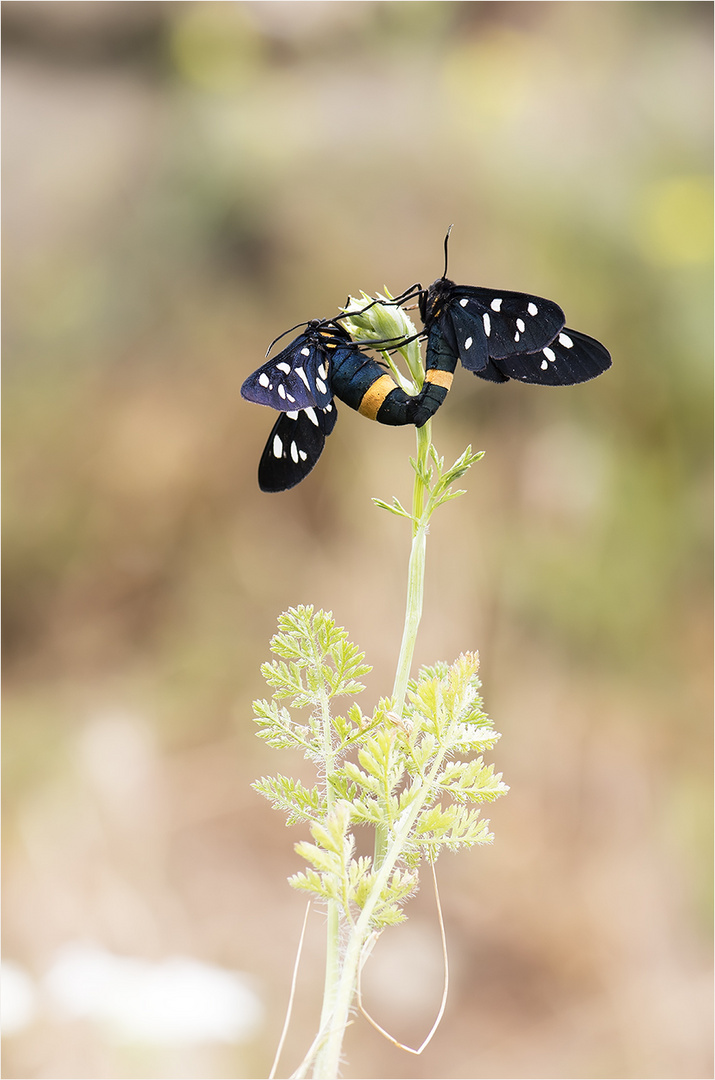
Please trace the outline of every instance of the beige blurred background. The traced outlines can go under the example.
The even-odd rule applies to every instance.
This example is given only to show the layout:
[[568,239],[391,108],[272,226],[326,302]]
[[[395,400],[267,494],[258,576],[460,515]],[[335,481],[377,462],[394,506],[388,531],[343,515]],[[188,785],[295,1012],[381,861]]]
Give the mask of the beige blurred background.
[[[280,1030],[305,901],[287,886],[300,836],[248,786],[260,774],[308,769],[263,745],[253,734],[251,701],[265,692],[259,672],[279,611],[299,602],[330,608],[374,664],[362,706],[390,691],[399,647],[409,538],[405,523],[373,507],[371,497],[410,499],[414,431],[374,426],[345,407],[316,471],[294,491],[261,495],[255,475],[273,414],[240,399],[239,388],[276,335],[300,320],[333,314],[349,292],[427,284],[442,272],[442,236],[453,221],[450,274],[458,282],[528,291],[557,300],[571,325],[604,341],[614,368],[596,382],[568,389],[489,385],[461,371],[433,426],[438,449],[452,460],[468,442],[487,453],[468,478],[469,495],[439,513],[429,537],[425,610],[417,663],[480,650],[486,705],[503,737],[492,757],[512,791],[490,809],[495,846],[441,859],[439,868],[453,969],[448,1009],[436,1039],[420,1059],[395,1050],[359,1019],[347,1034],[345,1077],[711,1077],[711,3],[191,2],[3,3],[4,356],[4,1077],[235,1078],[267,1075]],[[366,976],[371,1009],[401,1040],[420,1043],[438,1007],[441,981],[434,902],[428,888],[409,906],[410,922],[383,937]],[[314,1033],[320,1003],[322,916],[314,915],[281,1076],[296,1066]]]

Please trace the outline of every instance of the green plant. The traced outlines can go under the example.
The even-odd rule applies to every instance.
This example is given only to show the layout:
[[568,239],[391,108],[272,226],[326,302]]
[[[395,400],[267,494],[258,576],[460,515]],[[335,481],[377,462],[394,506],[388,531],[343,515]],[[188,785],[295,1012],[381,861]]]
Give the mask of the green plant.
[[[282,613],[270,648],[277,658],[263,665],[262,672],[273,696],[253,703],[259,733],[273,747],[298,749],[316,765],[316,784],[309,788],[287,776],[264,777],[253,786],[286,814],[289,824],[307,823],[312,838],[295,845],[307,868],[291,877],[290,885],[327,904],[327,958],[323,1004],[318,1033],[295,1076],[337,1077],[344,1032],[355,1003],[360,966],[379,933],[404,919],[403,905],[417,887],[420,862],[433,864],[440,852],[492,842],[488,821],[481,818],[478,804],[496,799],[508,788],[481,756],[500,738],[482,708],[476,653],[464,653],[451,665],[440,663],[422,669],[413,681],[410,672],[422,607],[428,522],[438,507],[464,493],[453,486],[482,455],[468,448],[449,469],[432,446],[430,420],[417,433],[412,509],[375,499],[377,505],[411,522],[412,536],[404,630],[393,691],[367,716],[354,700],[340,715],[334,709],[335,699],[356,697],[364,688],[360,680],[371,670],[363,655],[328,613],[304,605]],[[365,299],[351,303],[348,328],[357,341],[403,340],[400,351],[410,374],[409,380],[395,367],[389,352],[383,356],[402,386],[417,394],[425,376],[414,328],[403,311],[387,297],[363,311]],[[368,826],[375,831],[375,856],[356,856],[354,827]]]

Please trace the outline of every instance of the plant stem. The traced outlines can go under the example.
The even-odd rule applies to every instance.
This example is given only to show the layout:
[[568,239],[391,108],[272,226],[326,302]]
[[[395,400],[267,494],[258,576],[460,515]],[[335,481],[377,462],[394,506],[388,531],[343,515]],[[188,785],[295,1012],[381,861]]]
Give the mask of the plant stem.
[[[333,1009],[338,981],[340,977],[340,914],[338,901],[333,899],[328,901],[327,918],[326,958],[324,990],[320,1024],[321,1029]],[[326,799],[328,814],[332,810],[334,799],[331,777],[334,767],[334,754],[332,742],[332,731],[329,700],[327,690],[324,686],[321,698],[321,716],[325,773]]]
[[391,839],[373,886],[356,922],[352,924],[342,960],[340,979],[335,989],[334,1010],[328,1021],[323,1043],[316,1054],[313,1080],[333,1080],[337,1075],[342,1044],[357,986],[358,970],[363,949],[371,933],[371,922],[376,904],[398,860],[402,857],[405,843],[431,789],[431,783],[441,767],[447,751],[446,746],[436,757],[425,780],[421,785],[421,795],[413,800],[413,804],[392,833]]
[[[332,925],[333,914],[337,915],[336,902],[330,901],[328,909],[328,950],[325,991],[321,1016],[321,1028],[327,1025],[324,1043],[317,1053],[313,1075],[316,1080],[330,1079],[337,1076],[343,1038],[356,988],[358,966],[362,949],[369,933],[370,904],[366,905],[357,924],[353,927],[338,971],[335,966],[338,962],[338,924]],[[428,516],[426,509],[427,488],[425,483],[431,442],[431,420],[417,430],[417,454],[412,508],[413,536],[408,571],[407,599],[404,628],[393,693],[396,711],[402,714],[418,630],[422,613]],[[401,849],[402,839],[393,838],[389,855],[387,826],[378,826],[376,830],[374,866],[387,878]],[[374,896],[379,896],[380,890],[375,883]]]
[[396,711],[401,714],[404,704],[418,630],[422,612],[424,585],[426,542],[428,522],[425,512],[425,498],[427,490],[424,479],[428,465],[429,448],[431,443],[431,419],[422,427],[416,429],[417,439],[417,467],[414,481],[412,510],[413,522],[413,538],[408,570],[408,585],[404,628],[393,693]]
[[[408,584],[404,627],[393,692],[394,708],[401,717],[407,690],[416,640],[422,612],[423,602],[428,516],[425,505],[427,489],[425,483],[431,439],[431,419],[420,428],[416,428],[417,444],[417,453],[412,507],[413,537],[408,569]],[[382,865],[387,845],[387,829],[385,825],[377,825],[375,832],[375,846],[374,863],[376,867]]]
[[[382,887],[401,852],[404,839],[401,834],[410,829],[413,813],[390,842],[386,825],[376,826],[374,866],[380,871],[373,893],[373,900],[367,902],[357,922],[352,928],[342,956],[339,949],[340,922],[336,900],[328,903],[328,933],[325,986],[320,1028],[323,1034],[322,1045],[316,1046],[313,1080],[331,1080],[338,1075],[339,1059],[346,1026],[356,990],[358,967],[362,950],[370,932],[370,920],[373,908]],[[416,428],[417,448],[412,510],[413,536],[408,571],[408,585],[404,628],[393,693],[396,711],[401,714],[403,710],[423,603],[427,527],[430,513],[426,505],[429,452],[431,444],[431,419],[420,428]],[[400,351],[407,364],[416,392],[424,382],[424,370],[418,342],[413,341]],[[333,759],[331,747],[326,742],[326,778],[329,804],[331,799],[329,772]],[[394,369],[390,355],[384,354],[389,366]]]

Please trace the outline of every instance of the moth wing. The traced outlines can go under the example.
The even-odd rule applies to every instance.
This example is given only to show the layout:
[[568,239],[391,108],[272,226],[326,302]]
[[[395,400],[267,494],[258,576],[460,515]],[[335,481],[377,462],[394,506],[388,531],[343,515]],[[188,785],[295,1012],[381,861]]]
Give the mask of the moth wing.
[[[462,302],[450,304],[435,325],[440,327],[444,339],[454,341],[455,350],[465,368],[476,373],[484,369],[489,361],[489,345],[482,316],[475,310],[475,304],[470,311]],[[442,326],[443,322],[449,326]],[[429,334],[432,338],[433,330]]]
[[269,406],[283,412],[295,411],[317,406],[322,409],[332,398],[330,387],[330,361],[324,350],[322,342],[310,334],[301,334],[276,356],[264,364],[245,380],[241,389],[242,396],[249,401]]
[[501,372],[494,361],[490,361],[482,371],[473,372],[479,378],[496,383],[504,383],[509,381],[509,377]]
[[[564,326],[565,318],[562,309],[551,301],[528,294],[467,286],[454,286],[448,308],[460,342],[470,335],[477,325],[486,342],[488,358],[498,360],[516,353],[535,352],[550,344]],[[461,347],[460,358],[465,367],[474,371],[481,369],[466,361]]]
[[495,361],[495,365],[503,375],[521,382],[554,386],[576,384],[590,380],[610,368],[612,362],[609,352],[597,340],[571,329],[563,329],[551,343],[536,352],[517,354]]
[[309,474],[317,462],[324,448],[326,436],[333,430],[337,419],[337,411],[333,402],[329,402],[325,409],[309,408],[295,412],[282,412],[272,429],[259,464],[258,477],[260,489],[265,492],[280,492],[294,487]]

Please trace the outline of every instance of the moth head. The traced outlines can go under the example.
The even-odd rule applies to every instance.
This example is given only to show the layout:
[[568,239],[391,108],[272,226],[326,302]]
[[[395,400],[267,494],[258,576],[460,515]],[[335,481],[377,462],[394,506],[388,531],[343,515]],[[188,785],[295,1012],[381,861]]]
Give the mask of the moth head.
[[454,287],[454,283],[445,277],[441,277],[433,282],[428,289],[420,294],[420,313],[424,325],[428,327],[438,318],[450,296],[451,291]]

